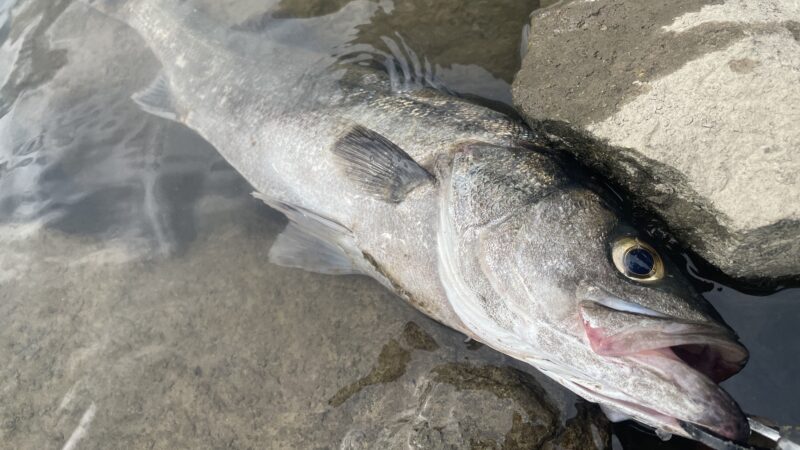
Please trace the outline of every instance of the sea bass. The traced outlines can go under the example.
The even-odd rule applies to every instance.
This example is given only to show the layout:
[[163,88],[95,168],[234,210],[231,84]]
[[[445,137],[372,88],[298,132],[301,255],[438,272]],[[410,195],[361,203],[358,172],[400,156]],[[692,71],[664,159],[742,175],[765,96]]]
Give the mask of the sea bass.
[[352,36],[345,19],[374,12],[375,2],[353,1],[325,21],[326,33],[309,25],[311,20],[266,18],[258,31],[222,27],[182,0],[83,0],[91,6],[137,29],[164,67],[153,84],[133,98],[147,112],[185,124],[209,141],[253,186],[256,196],[288,217],[290,223],[269,252],[275,264],[328,274],[363,274],[371,276],[424,313],[482,343],[529,364],[589,401],[600,403],[611,418],[631,418],[665,432],[686,435],[684,424],[699,426],[730,440],[745,440],[749,433],[746,416],[718,383],[742,369],[749,355],[733,333],[673,265],[617,214],[601,195],[578,181],[558,157],[540,145],[541,139],[519,122],[499,112],[420,84],[401,88],[386,72],[340,58]]

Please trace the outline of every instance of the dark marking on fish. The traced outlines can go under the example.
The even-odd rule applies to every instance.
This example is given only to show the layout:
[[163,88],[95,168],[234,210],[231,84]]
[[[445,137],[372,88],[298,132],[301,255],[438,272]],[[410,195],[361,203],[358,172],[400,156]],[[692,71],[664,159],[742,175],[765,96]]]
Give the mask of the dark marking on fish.
[[331,150],[338,158],[340,165],[347,177],[357,184],[366,192],[382,200],[393,203],[397,203],[403,200],[407,194],[420,185],[433,181],[432,175],[423,168],[398,146],[380,134],[360,125],[355,125],[338,139]]

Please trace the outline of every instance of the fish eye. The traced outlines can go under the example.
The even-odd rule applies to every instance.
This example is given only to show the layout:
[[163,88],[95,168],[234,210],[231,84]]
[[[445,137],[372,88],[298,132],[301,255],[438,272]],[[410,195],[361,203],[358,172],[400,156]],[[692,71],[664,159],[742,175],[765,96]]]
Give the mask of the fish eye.
[[658,253],[654,248],[634,237],[623,237],[613,242],[611,252],[612,259],[616,267],[622,274],[631,279],[642,282],[652,282],[660,280],[664,277],[664,265]]

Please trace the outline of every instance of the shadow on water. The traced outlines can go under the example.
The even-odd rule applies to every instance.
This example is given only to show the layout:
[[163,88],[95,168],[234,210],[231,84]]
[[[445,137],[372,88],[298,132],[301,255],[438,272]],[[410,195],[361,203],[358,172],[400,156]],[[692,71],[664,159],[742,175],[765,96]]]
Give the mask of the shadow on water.
[[[249,197],[249,186],[208,143],[184,127],[145,115],[127,97],[152,79],[158,64],[137,38],[120,25],[103,25],[105,18],[84,15],[64,2],[0,0],[0,199],[0,224],[35,223],[76,239],[88,238],[108,245],[122,243],[141,260],[174,258],[185,253],[201,239],[199,230],[222,215],[231,223],[252,212],[255,204]],[[393,56],[400,61],[418,58],[421,66],[429,65],[431,75],[454,91],[505,106],[511,105],[509,84],[519,64],[520,35],[529,13],[540,4],[535,0],[478,1],[465,8],[462,1],[417,0],[404,2],[383,1],[371,21],[360,26],[352,45],[354,51]],[[758,296],[735,289],[695,257],[682,254],[676,247],[674,257],[685,259],[687,272],[751,351],[751,359],[744,371],[724,384],[748,413],[764,415],[782,423],[800,424],[800,401],[795,385],[800,376],[800,340],[796,339],[800,305],[800,290],[793,288]],[[332,392],[335,403],[343,404],[365,387],[395,381],[404,374],[412,354],[396,345],[388,354],[401,356],[403,370],[378,369]],[[282,0],[270,17],[309,17],[333,13],[351,1]],[[653,437],[628,426],[616,425],[614,438],[626,448],[640,448]],[[259,2],[240,1],[230,20],[233,24],[265,20]],[[485,369],[486,373],[460,372],[447,382],[455,386],[469,386],[473,376],[496,377],[495,369]],[[440,337],[441,351],[461,355],[461,346]],[[254,265],[267,263],[258,254],[249,259],[251,266],[236,268],[235,273],[253,271]],[[311,310],[296,317],[307,317],[308,334],[318,327]],[[483,358],[497,364],[504,357],[482,348]],[[671,448],[692,448],[687,440],[662,445]],[[278,321],[285,310],[276,309],[264,320]],[[272,222],[268,231],[275,231],[280,221],[271,216],[263,219]],[[96,33],[91,43],[81,39],[89,28]],[[295,349],[298,359],[310,358],[309,350]],[[294,287],[269,286],[281,295]],[[222,286],[230,291],[247,290],[248,286]],[[445,367],[454,373],[459,363],[450,361]],[[351,350],[357,355],[372,348],[364,346]],[[204,373],[199,364],[192,372],[199,378]],[[166,283],[154,296],[172,288]],[[0,271],[0,281],[12,276]],[[210,342],[207,347],[212,352],[218,342]],[[208,8],[224,8],[219,1]],[[377,315],[363,321],[383,320]],[[318,341],[330,341],[320,334]],[[320,344],[311,338],[309,346]]]

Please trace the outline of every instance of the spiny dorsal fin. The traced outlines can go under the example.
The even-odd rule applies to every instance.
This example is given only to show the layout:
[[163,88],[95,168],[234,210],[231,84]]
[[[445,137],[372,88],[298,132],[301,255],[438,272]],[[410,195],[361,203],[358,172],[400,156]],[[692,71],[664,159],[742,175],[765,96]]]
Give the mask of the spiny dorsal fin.
[[339,163],[346,175],[368,193],[387,202],[397,203],[403,200],[407,194],[419,185],[432,181],[433,177],[398,146],[380,134],[360,125],[356,125],[336,141],[332,151],[338,158]]
[[414,50],[408,45],[400,33],[395,32],[396,40],[388,36],[381,38],[390,52],[386,57],[384,63],[391,82],[392,90],[396,92],[401,92],[427,88],[439,90],[445,93],[452,94],[445,86],[443,82],[437,78],[434,68],[426,57],[421,61]]
[[138,104],[142,110],[156,116],[171,120],[178,121],[178,117],[170,90],[168,81],[163,71],[158,74],[154,80],[148,87],[132,96],[132,100]]
[[426,57],[421,60],[417,54],[406,42],[400,33],[395,32],[395,37],[387,36],[381,36],[385,49],[381,50],[376,48],[369,51],[360,50],[339,55],[339,64],[367,67],[386,73],[391,91],[398,94],[424,89],[433,89],[451,96],[457,95],[453,91],[447,88],[445,81],[439,78],[436,73],[437,68],[433,66]]

